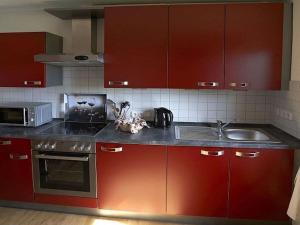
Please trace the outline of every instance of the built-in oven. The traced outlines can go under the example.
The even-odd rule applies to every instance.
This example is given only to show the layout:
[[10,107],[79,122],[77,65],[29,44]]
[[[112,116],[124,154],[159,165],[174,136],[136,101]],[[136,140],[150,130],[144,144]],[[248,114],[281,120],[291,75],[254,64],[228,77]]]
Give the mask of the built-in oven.
[[88,153],[58,152],[53,151],[49,152],[41,151],[33,151],[33,161],[34,183],[34,187],[35,193],[52,194],[86,197],[96,197],[96,163],[95,154]]

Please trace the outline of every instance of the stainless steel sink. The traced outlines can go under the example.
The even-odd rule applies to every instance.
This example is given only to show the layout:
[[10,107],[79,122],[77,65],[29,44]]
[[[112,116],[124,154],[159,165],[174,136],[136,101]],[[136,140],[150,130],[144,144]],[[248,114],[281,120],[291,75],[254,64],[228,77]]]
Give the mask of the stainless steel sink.
[[253,129],[227,129],[223,131],[224,138],[225,137],[232,140],[243,141],[270,141],[272,138],[266,134],[261,131]]
[[184,140],[213,141],[231,141],[242,142],[275,143],[280,143],[280,141],[264,131],[260,129],[235,128],[229,129],[224,129],[222,134],[219,138],[216,128],[201,126],[175,126],[175,131],[176,139]]
[[185,140],[218,140],[219,138],[217,134],[215,129],[210,127],[200,126],[175,126],[175,131],[176,139]]

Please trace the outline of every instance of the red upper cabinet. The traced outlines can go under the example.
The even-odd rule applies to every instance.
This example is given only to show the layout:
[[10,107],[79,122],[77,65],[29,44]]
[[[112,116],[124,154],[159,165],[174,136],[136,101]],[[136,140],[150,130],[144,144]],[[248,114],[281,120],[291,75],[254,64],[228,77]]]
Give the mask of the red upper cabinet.
[[277,90],[281,88],[282,49],[283,33],[283,3],[242,3],[240,4],[230,4],[226,5],[226,23],[225,28],[226,32],[225,39],[225,72],[226,88],[235,89]]
[[168,75],[169,88],[206,88],[204,89],[211,88],[222,89],[224,86],[224,30],[225,8],[224,4],[200,4],[198,5],[180,5],[170,6],[169,11],[169,77]]
[[228,152],[222,149],[216,148],[184,147],[168,147],[167,192],[167,211],[169,214],[216,217],[227,217],[228,196],[229,168]]
[[31,151],[30,140],[20,139],[8,139],[0,138],[0,199],[4,200],[23,201],[33,201],[33,187],[32,172],[31,155]]
[[105,38],[104,49],[105,47],[104,86],[107,88],[111,87],[149,88],[167,88],[167,57],[168,35],[168,6],[132,6],[128,7],[117,7],[105,8],[104,34]]
[[[34,61],[34,57],[35,55],[49,52],[51,48],[55,47],[61,50],[62,46],[62,41],[55,41],[62,38],[55,35],[43,32],[26,32],[22,33],[0,33],[0,49],[2,53],[0,56],[0,87],[43,87],[57,85],[62,85],[61,68],[50,66],[40,63]],[[51,73],[51,77],[47,77],[48,73]]]
[[232,149],[230,160],[230,172],[229,217],[234,218],[243,218],[265,220],[288,220],[286,213],[291,195],[292,183],[293,159],[293,150],[268,150],[246,149],[240,149],[236,150]]
[[130,145],[106,144],[99,144],[97,146],[97,162],[98,202],[99,209],[133,211],[147,213],[165,213],[166,209],[166,159],[167,161],[166,147],[162,146]]

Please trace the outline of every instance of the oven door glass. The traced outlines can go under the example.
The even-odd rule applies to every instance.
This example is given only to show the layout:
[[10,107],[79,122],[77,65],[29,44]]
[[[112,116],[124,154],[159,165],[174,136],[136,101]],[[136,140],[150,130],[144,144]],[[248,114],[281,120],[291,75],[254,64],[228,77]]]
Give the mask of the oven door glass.
[[90,192],[90,184],[89,161],[89,154],[75,154],[77,155],[68,154],[54,153],[52,154],[48,153],[46,154],[39,155],[40,187],[42,188],[60,190],[77,191],[86,192]]
[[26,118],[24,118],[24,116],[27,117],[27,112],[23,110],[25,109],[23,108],[0,108],[0,123],[3,124],[12,124],[21,125],[25,124]]

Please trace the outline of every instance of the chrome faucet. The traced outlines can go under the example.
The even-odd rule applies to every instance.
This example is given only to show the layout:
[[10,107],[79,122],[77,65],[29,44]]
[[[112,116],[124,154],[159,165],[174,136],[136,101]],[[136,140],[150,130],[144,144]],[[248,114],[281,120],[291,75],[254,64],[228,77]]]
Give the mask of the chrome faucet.
[[217,120],[217,133],[219,137],[223,137],[224,128],[230,124],[230,123],[234,121],[234,120],[231,121],[224,124],[223,123],[221,120]]

